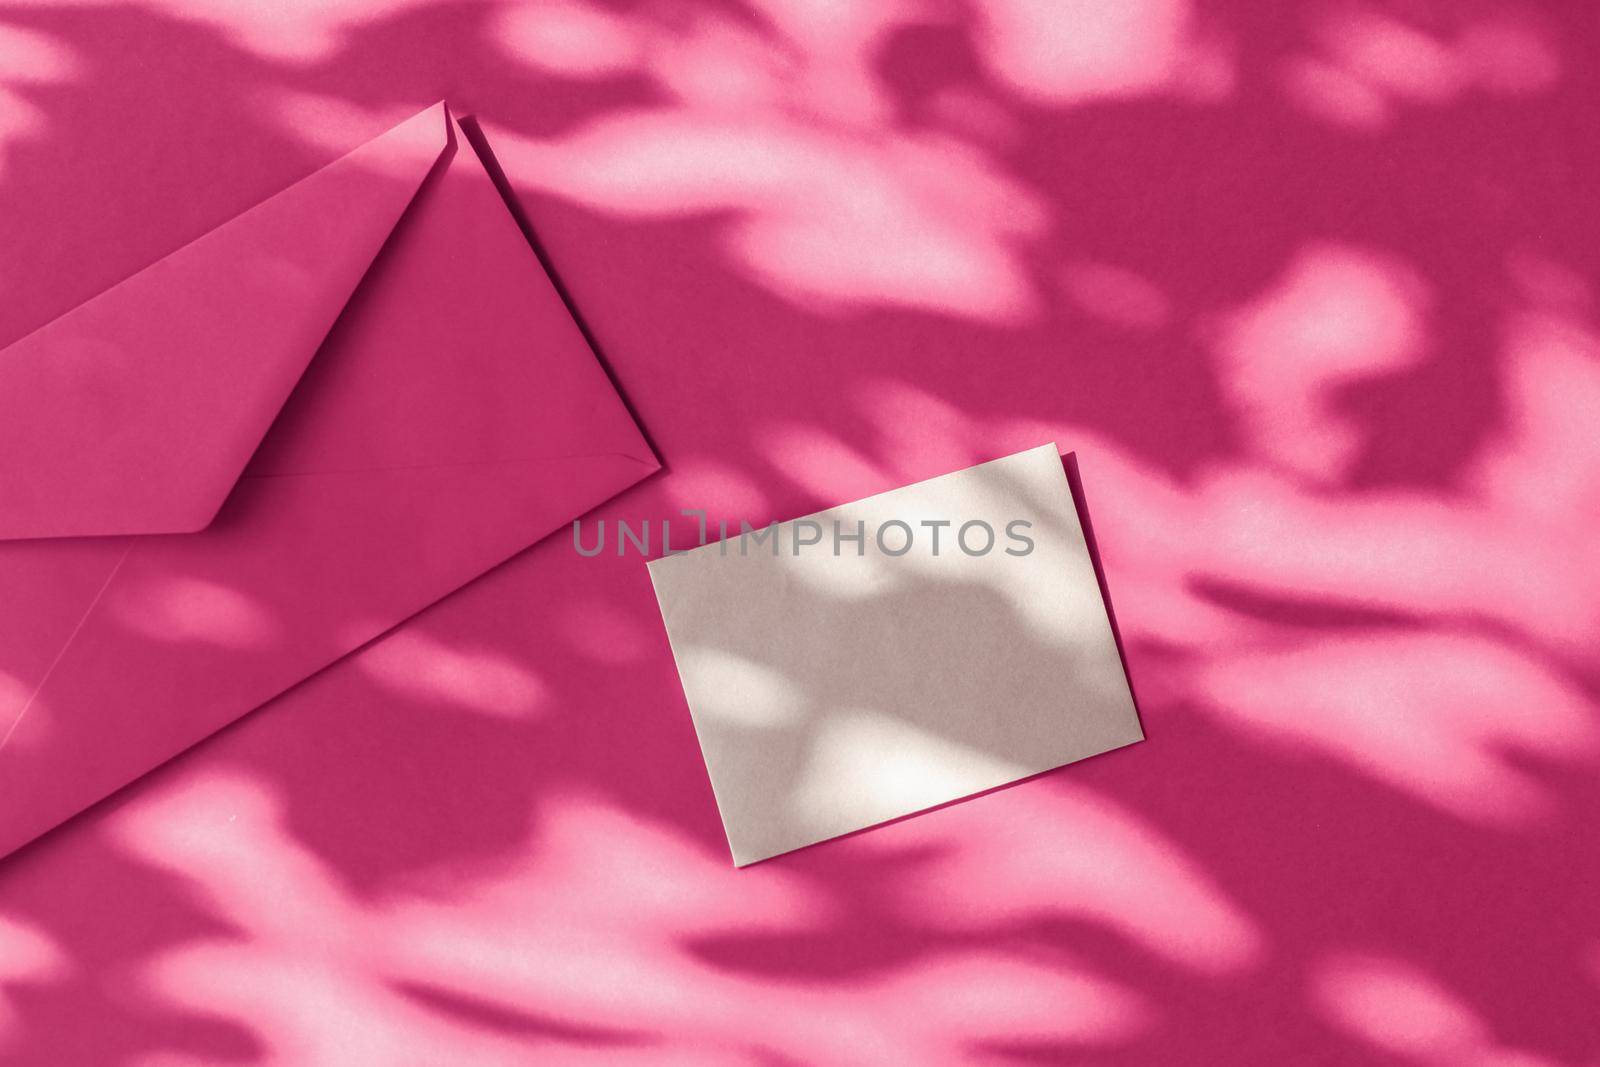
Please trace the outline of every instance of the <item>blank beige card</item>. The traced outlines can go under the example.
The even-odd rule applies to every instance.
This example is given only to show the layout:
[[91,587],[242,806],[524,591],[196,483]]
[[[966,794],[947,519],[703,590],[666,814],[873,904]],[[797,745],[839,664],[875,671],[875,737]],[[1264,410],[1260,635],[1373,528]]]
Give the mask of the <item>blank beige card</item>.
[[729,532],[727,539],[652,561],[649,569],[735,863],[743,865],[988,789],[1143,739],[1142,733],[1058,450],[1047,445],[783,523]]

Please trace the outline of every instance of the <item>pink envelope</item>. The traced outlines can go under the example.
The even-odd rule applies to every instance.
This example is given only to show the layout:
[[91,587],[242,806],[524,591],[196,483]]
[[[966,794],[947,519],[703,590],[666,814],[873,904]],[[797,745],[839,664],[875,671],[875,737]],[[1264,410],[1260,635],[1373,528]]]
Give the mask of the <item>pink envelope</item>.
[[227,725],[659,468],[658,463],[465,137],[441,102],[0,351],[0,856],[12,851]]

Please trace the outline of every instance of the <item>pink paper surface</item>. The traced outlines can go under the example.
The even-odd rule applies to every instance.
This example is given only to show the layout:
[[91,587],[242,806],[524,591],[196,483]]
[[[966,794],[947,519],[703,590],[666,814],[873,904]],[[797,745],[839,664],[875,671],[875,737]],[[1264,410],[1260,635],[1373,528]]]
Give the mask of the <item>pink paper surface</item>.
[[[668,469],[596,514],[692,531],[680,507],[763,524],[1055,439],[1074,452],[1148,742],[978,799],[741,871],[732,868],[642,561],[549,540],[0,865],[0,1057],[20,1064],[1065,1063],[1593,1065],[1600,1056],[1600,856],[1597,506],[1600,484],[1594,18],[1582,3],[1321,4],[897,5],[842,12],[799,4],[273,5],[247,9],[162,0],[132,8],[24,4],[0,9],[0,345],[14,341],[439,99],[477,115],[551,265]],[[0,703],[49,662],[64,610],[1,614]],[[97,590],[87,541],[7,578],[6,595],[47,606]]]

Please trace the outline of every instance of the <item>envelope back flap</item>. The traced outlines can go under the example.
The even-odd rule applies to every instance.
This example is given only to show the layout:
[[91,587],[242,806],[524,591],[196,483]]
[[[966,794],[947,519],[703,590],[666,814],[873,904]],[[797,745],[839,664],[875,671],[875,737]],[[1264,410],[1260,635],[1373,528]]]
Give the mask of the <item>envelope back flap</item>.
[[311,359],[447,144],[448,114],[439,103],[0,351],[0,539],[191,532],[208,526]]

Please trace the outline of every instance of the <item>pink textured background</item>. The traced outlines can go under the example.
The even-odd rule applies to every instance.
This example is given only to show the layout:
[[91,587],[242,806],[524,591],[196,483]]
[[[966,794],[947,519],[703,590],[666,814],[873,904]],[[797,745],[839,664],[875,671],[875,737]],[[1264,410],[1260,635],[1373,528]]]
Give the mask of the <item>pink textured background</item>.
[[661,519],[688,505],[755,521],[801,513],[1055,438],[1076,453],[1149,742],[981,799],[738,872],[732,869],[642,563],[542,545],[0,867],[0,1062],[37,1065],[686,1063],[1408,1064],[1589,1067],[1600,1061],[1600,665],[1600,389],[1595,14],[1588,3],[1428,2],[817,3],[787,2],[237,5],[151,0],[139,5],[0,3],[0,344],[5,344],[440,97],[479,117],[549,260],[669,470],[602,509],[604,518]]

